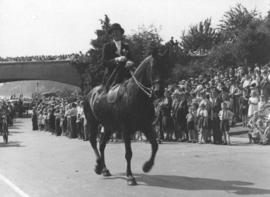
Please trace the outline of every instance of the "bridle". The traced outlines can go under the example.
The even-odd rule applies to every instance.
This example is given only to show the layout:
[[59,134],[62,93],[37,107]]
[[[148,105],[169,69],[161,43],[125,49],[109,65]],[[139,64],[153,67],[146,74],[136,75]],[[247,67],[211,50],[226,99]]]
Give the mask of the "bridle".
[[140,82],[139,82],[131,71],[130,72],[130,73],[136,84],[139,88],[140,89],[150,98],[152,97],[153,93],[152,85],[150,88],[145,86]]
[[157,80],[153,81],[151,73],[152,73],[153,67],[153,63],[151,63],[150,67],[150,71],[148,71],[148,76],[149,74],[148,78],[150,79],[150,87],[148,87],[144,85],[139,81],[136,78],[133,72],[129,71],[132,77],[136,84],[139,88],[140,89],[150,98],[153,98],[154,91],[153,89],[153,85],[160,82],[158,81],[160,80]]

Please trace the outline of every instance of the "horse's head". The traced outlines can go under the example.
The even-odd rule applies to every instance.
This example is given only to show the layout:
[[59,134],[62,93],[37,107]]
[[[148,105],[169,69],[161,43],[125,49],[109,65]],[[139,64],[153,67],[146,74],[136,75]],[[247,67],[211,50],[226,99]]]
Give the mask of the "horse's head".
[[149,76],[151,82],[152,90],[154,95],[152,96],[158,97],[158,98],[162,96],[164,92],[164,82],[168,67],[169,59],[168,51],[166,50],[163,54],[159,53],[158,49],[154,49],[152,52],[151,57],[152,55],[152,62],[150,71]]

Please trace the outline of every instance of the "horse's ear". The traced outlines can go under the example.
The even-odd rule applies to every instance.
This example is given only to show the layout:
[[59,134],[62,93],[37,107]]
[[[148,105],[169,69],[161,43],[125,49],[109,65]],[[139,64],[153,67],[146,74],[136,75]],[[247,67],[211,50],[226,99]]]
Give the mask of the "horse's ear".
[[157,48],[156,48],[152,49],[152,50],[151,54],[153,58],[157,58],[158,57],[158,53],[159,53]]

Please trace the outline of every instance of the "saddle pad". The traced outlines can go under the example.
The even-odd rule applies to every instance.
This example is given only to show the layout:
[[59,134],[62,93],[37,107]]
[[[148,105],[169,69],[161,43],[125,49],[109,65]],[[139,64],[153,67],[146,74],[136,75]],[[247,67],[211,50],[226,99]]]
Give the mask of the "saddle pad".
[[118,85],[113,86],[109,91],[107,95],[107,102],[109,103],[113,103],[117,100],[118,96],[118,93],[120,88],[120,84],[116,84]]

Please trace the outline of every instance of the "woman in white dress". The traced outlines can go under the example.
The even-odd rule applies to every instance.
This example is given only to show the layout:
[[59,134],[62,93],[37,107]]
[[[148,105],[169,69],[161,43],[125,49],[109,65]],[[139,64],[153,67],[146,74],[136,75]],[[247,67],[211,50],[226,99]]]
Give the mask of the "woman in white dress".
[[252,92],[251,90],[251,95],[248,102],[249,104],[248,113],[248,117],[250,117],[255,114],[258,110],[258,104],[259,100],[257,95],[257,91],[253,90]]

